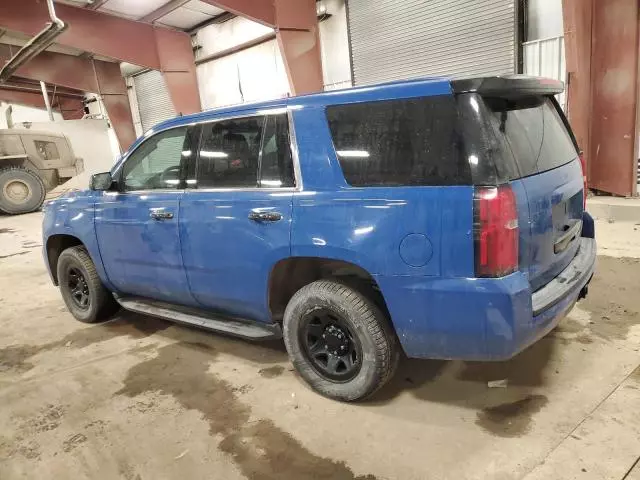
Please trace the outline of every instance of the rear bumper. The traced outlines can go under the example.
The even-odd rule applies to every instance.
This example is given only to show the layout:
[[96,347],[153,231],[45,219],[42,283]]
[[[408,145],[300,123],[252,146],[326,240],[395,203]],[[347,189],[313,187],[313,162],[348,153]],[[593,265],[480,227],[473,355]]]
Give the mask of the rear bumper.
[[444,279],[420,277],[380,276],[376,278],[386,300],[397,334],[408,357],[478,360],[502,360],[510,358],[541,338],[554,328],[572,307],[593,275],[596,258],[596,244],[594,238],[581,238],[580,248],[571,263],[554,279],[541,289],[532,294],[527,278],[521,271],[499,279]]

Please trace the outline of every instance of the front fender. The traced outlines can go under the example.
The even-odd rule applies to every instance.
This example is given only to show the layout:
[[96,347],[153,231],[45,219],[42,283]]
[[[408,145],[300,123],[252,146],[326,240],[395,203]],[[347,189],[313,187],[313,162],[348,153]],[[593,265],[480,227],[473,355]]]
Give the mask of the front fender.
[[99,249],[94,226],[95,208],[95,199],[92,192],[71,192],[46,204],[43,209],[44,213],[42,234],[43,238],[43,252],[46,267],[53,282],[54,277],[49,261],[47,247],[51,238],[57,235],[64,235],[74,237],[80,241],[86,248],[95,266],[97,272],[104,285],[110,290],[114,290],[104,268]]

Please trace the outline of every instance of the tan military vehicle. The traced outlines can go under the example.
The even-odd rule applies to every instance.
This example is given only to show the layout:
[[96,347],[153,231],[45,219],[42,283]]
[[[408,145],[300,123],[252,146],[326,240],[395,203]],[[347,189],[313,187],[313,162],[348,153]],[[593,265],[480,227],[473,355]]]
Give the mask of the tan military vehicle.
[[31,212],[40,208],[48,191],[84,171],[83,160],[75,157],[69,139],[63,134],[25,129],[2,129],[0,133],[0,211],[9,214],[18,214]]

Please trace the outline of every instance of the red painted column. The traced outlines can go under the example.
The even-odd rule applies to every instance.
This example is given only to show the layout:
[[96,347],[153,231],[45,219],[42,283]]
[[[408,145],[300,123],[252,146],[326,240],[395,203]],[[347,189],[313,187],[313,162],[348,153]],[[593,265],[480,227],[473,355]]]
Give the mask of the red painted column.
[[591,157],[590,176],[590,187],[623,196],[630,196],[634,194],[636,186],[636,170],[635,145],[637,133],[636,126],[636,118],[638,97],[638,71],[639,9],[637,0],[598,0],[594,2],[592,40],[592,68],[591,72],[592,84],[590,144]]
[[635,174],[636,169],[635,146],[637,131],[638,81],[639,9],[637,0],[563,0],[563,7],[567,68],[569,74],[568,93],[568,116],[579,144],[585,154],[589,187],[605,192],[625,196],[633,195],[636,189]]
[[103,62],[93,60],[93,66],[98,89],[95,93],[99,94],[107,111],[109,119],[113,127],[122,152],[129,148],[136,138],[136,135],[129,101],[125,81],[121,74],[119,63]]
[[323,91],[322,65],[321,60],[319,34],[316,11],[316,2],[312,0],[275,0],[276,32],[278,44],[285,66],[292,94],[296,95]]
[[591,161],[590,143],[591,87],[591,31],[593,0],[563,0],[563,12],[566,66],[568,76],[567,93],[567,114],[578,143],[583,152],[588,168]]
[[155,40],[160,62],[160,68],[175,110],[179,114],[189,114],[201,111],[201,107],[194,60],[190,38],[179,32],[159,28],[155,33]]

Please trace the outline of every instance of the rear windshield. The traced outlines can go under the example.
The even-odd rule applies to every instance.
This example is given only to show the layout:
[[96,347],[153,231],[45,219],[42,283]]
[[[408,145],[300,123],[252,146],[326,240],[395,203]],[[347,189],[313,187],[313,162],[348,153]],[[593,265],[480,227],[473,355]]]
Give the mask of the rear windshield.
[[467,160],[463,153],[463,143],[458,130],[458,115],[455,97],[451,95],[436,96],[329,106],[326,111],[336,153],[346,181],[353,186],[450,185],[471,184],[471,173]]
[[[553,100],[549,97],[541,96],[533,96],[515,99],[495,98],[484,98],[485,104],[499,142],[509,149],[517,165],[518,172],[517,177],[524,177],[543,172],[559,167],[575,159],[578,153]],[[516,176],[512,173],[508,176],[512,179]]]

